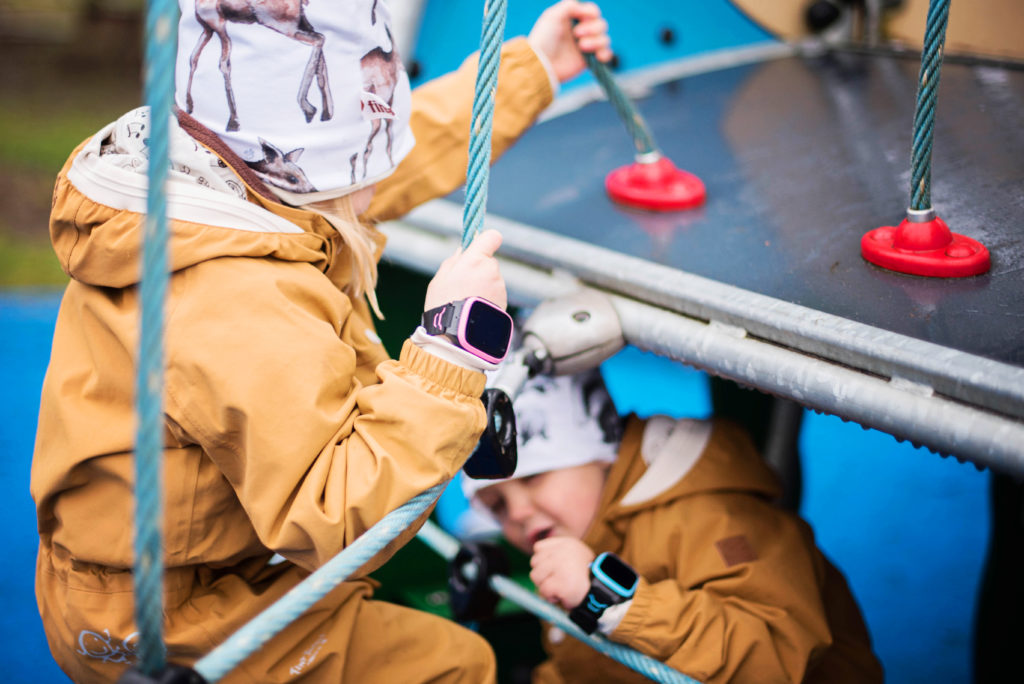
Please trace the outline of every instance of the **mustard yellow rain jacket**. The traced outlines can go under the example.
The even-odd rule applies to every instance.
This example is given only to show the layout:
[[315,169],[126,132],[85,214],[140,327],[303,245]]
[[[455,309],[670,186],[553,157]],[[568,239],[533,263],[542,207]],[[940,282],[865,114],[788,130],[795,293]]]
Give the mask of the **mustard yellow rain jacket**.
[[[170,189],[171,276],[166,309],[166,381],[164,443],[165,636],[171,661],[193,663],[402,502],[457,473],[484,428],[483,374],[457,367],[406,342],[398,360],[389,360],[364,301],[354,301],[340,291],[349,278],[349,258],[336,230],[320,216],[276,203],[250,170],[209,132],[181,113],[181,127],[215,152],[246,182],[249,202],[193,184]],[[58,663],[75,681],[113,681],[135,658],[137,635],[132,614],[133,500],[158,494],[133,491],[134,379],[138,348],[140,215],[144,210],[144,177],[106,167],[98,151],[108,127],[76,149],[55,182],[51,223],[53,247],[71,280],[61,303],[42,399],[30,488],[38,510],[37,600],[51,648]],[[389,219],[428,199],[450,192],[464,180],[476,59],[454,73],[415,90],[412,124],[418,144],[393,175],[381,184],[366,219]],[[312,611],[235,674],[235,681],[264,681],[276,658],[284,658],[282,679],[310,673],[309,662],[344,652],[357,637],[345,631],[372,590],[368,579],[343,584]],[[493,141],[495,155],[507,148],[552,100],[549,74],[524,39],[514,39],[504,46]],[[427,657],[459,659],[458,649],[446,649],[443,635],[421,630],[407,639],[428,645]],[[365,569],[372,571],[415,533],[415,524]],[[312,672],[314,681],[338,680],[337,669]],[[387,654],[393,659],[424,657],[411,650]],[[415,620],[386,630],[417,632]],[[385,639],[379,633],[358,635],[363,640]],[[275,552],[287,560],[270,563]]]
[[[633,418],[628,422],[617,460],[610,471],[598,515],[583,540],[596,552],[617,552],[642,578],[628,610],[610,637],[703,682],[768,683],[780,682],[863,683],[882,682],[882,670],[871,650],[870,640],[858,608],[840,572],[816,549],[809,525],[769,503],[781,494],[776,480],[740,427],[726,421],[715,421],[703,451],[692,448],[708,426],[704,422],[655,417],[646,422]],[[533,681],[546,684],[569,682],[645,682],[649,680],[550,626],[545,632],[544,645],[551,658],[536,669]]]

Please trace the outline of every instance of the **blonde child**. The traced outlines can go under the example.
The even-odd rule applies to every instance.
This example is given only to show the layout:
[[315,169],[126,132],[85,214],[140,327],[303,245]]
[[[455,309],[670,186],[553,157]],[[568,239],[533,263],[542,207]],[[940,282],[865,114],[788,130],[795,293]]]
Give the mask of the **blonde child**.
[[[400,504],[459,472],[484,427],[481,391],[488,360],[420,327],[390,360],[374,327],[376,267],[385,239],[372,225],[458,187],[465,173],[476,62],[410,93],[383,0],[181,0],[175,117],[171,123],[168,198],[171,273],[165,319],[164,510],[164,636],[170,662],[191,665]],[[134,379],[138,344],[139,258],[149,156],[149,111],[141,107],[101,130],[74,151],[56,181],[50,229],[54,248],[71,280],[61,304],[42,396],[31,484],[40,535],[36,585],[39,608],[53,656],[76,682],[113,682],[137,657],[132,594],[132,515],[135,498],[158,494],[133,491]],[[422,613],[372,600],[372,583],[359,576],[337,588],[222,680],[226,682],[494,681],[494,658],[487,644],[472,632]],[[578,46],[608,60],[607,26],[594,4],[563,0],[540,16],[529,37],[512,39],[503,47],[493,142],[495,154],[507,148],[551,101],[556,86],[585,68]],[[501,236],[489,230],[444,262],[427,289],[424,310],[476,298],[503,310],[506,290],[494,258]],[[415,533],[415,524],[387,549],[391,553]],[[368,573],[388,558],[384,552],[362,570]]]

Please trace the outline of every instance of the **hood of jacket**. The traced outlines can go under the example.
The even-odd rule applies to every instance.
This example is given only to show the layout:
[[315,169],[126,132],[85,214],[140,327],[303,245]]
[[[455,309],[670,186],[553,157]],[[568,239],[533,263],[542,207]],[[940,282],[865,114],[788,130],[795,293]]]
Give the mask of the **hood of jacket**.
[[781,489],[776,476],[756,451],[748,435],[739,425],[724,419],[704,420],[676,419],[665,416],[655,416],[645,421],[632,416],[627,422],[618,459],[610,471],[603,495],[602,508],[609,520],[633,514],[638,511],[667,504],[677,499],[709,493],[738,492],[753,494],[771,500],[781,496]]
[[[172,273],[207,260],[225,257],[267,257],[292,262],[307,262],[326,273],[339,244],[334,227],[320,214],[283,205],[253,188],[241,162],[197,142],[172,117],[170,141],[171,168],[165,185],[169,239],[168,262]],[[124,117],[108,125],[77,147],[62,169],[55,184],[50,224],[51,240],[62,267],[71,278],[89,285],[120,288],[134,285],[141,279],[140,255],[146,215],[148,150],[126,162],[124,156],[108,153],[119,137],[130,134]]]

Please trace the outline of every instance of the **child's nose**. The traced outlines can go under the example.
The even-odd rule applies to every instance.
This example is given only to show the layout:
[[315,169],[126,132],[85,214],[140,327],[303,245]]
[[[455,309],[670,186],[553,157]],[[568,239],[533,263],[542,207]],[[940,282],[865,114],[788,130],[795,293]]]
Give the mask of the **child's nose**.
[[506,504],[509,520],[515,522],[524,522],[533,512],[534,508],[528,496],[518,492],[513,495],[506,498]]

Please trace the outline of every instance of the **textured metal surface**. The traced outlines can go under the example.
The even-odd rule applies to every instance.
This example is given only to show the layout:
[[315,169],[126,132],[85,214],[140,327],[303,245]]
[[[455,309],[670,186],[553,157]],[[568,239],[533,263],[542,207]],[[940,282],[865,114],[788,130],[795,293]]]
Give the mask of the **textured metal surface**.
[[[655,86],[638,104],[666,155],[682,168],[699,174],[708,187],[708,206],[694,211],[660,215],[630,211],[613,205],[604,195],[603,178],[608,171],[631,160],[631,141],[607,103],[593,103],[537,125],[494,167],[489,204],[492,213],[650,262],[890,332],[1021,367],[1024,356],[1024,72],[990,66],[945,65],[939,98],[933,167],[933,204],[954,231],[979,239],[993,252],[991,272],[975,278],[938,280],[890,273],[865,262],[859,255],[859,237],[870,228],[899,223],[909,202],[909,159],[917,61],[877,55],[834,53],[816,57],[789,57],[697,75]],[[643,275],[627,271],[615,275],[625,283]]]

